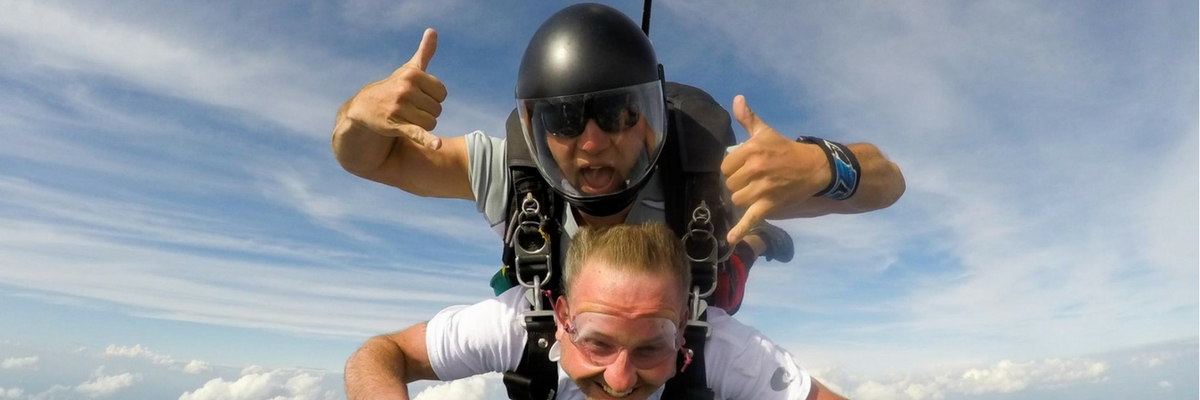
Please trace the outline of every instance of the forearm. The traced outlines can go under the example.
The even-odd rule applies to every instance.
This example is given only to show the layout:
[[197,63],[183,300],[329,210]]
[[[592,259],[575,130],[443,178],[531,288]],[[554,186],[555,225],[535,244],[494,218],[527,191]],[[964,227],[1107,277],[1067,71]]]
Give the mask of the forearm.
[[423,334],[425,325],[421,324],[415,330],[411,328],[392,337],[386,336],[378,336],[370,339],[347,360],[344,373],[346,394],[349,400],[386,399],[409,399],[406,383],[421,379],[436,379],[428,365],[427,356],[419,354],[409,354],[424,349],[423,343],[405,344],[405,337],[414,338]]
[[866,212],[888,207],[895,203],[902,195],[906,188],[904,178],[898,166],[886,158],[875,145],[865,143],[858,143],[847,146],[857,159],[861,169],[858,186],[854,195],[847,199],[840,201],[847,213]]
[[[888,207],[895,203],[905,191],[905,182],[899,167],[884,156],[876,146],[866,143],[858,143],[845,146],[855,155],[860,167],[857,189],[851,197],[841,200],[835,200],[824,197],[808,197],[782,206],[772,215],[772,219],[782,219],[820,216],[830,214],[852,214],[872,211]],[[825,175],[823,180],[827,185],[831,177]],[[821,171],[827,174],[828,170]]]

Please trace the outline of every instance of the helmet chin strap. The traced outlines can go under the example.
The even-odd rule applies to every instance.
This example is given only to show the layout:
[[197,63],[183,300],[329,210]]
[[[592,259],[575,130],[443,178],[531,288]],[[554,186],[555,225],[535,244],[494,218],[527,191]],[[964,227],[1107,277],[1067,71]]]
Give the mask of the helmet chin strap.
[[611,216],[627,208],[636,199],[638,190],[642,184],[635,188],[630,188],[621,192],[604,196],[584,199],[574,198],[564,196],[569,203],[579,211],[590,216],[601,217],[606,217]]

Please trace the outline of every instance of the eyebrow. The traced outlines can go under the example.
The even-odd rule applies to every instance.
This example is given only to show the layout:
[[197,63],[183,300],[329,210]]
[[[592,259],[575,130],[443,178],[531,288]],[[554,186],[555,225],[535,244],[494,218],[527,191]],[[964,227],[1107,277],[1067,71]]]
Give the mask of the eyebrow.
[[[623,347],[627,347],[633,349],[645,347],[651,345],[659,345],[665,343],[661,338],[651,338],[633,344],[632,346],[620,346]],[[618,341],[610,335],[600,332],[595,332],[593,335],[598,338],[606,341],[615,343]]]

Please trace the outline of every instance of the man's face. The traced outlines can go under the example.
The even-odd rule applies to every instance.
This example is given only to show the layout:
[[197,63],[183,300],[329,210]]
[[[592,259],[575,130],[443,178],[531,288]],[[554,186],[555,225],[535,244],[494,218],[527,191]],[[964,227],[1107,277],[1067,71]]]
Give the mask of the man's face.
[[[570,299],[559,298],[557,302],[560,323],[556,336],[561,348],[560,365],[578,386],[587,399],[645,399],[674,375],[678,350],[662,348],[679,343],[677,334],[685,318],[684,304],[676,286],[676,278],[669,276],[649,276],[612,270],[604,261],[586,261],[570,292]],[[566,324],[573,324],[569,333]]]
[[643,118],[630,128],[616,133],[603,131],[594,120],[588,120],[584,131],[578,136],[571,138],[560,136],[548,135],[547,145],[560,169],[564,179],[586,195],[600,195],[612,193],[624,188],[632,169],[642,155],[649,152],[649,143],[653,143],[653,134]]

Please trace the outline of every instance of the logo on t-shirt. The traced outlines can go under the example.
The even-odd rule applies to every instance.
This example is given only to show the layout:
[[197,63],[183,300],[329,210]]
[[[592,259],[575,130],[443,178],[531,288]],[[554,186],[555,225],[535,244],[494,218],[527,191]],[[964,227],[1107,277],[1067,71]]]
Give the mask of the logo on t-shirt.
[[783,367],[779,367],[772,376],[770,383],[771,388],[776,391],[782,391],[786,389],[795,378],[796,377],[791,374]]

